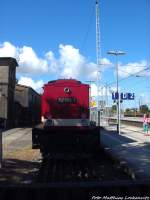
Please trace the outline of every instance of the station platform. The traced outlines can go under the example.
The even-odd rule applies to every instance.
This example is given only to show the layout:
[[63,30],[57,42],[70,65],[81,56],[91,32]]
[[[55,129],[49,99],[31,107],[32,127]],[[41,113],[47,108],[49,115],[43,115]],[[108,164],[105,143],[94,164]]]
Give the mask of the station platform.
[[3,136],[2,143],[3,148],[2,155],[2,168],[0,168],[0,187],[3,185],[11,184],[15,184],[30,183],[33,181],[35,172],[39,168],[41,156],[40,151],[37,149],[33,150],[32,147],[32,128],[14,128],[9,130],[5,131],[2,132]]
[[146,180],[150,180],[150,131],[148,136],[145,136],[143,132],[142,133],[142,128],[132,127],[121,127],[121,133],[120,135],[118,134],[113,126],[110,126],[102,128],[101,133],[101,144],[102,146],[108,154],[124,168],[127,172],[127,173],[131,175],[133,179]]

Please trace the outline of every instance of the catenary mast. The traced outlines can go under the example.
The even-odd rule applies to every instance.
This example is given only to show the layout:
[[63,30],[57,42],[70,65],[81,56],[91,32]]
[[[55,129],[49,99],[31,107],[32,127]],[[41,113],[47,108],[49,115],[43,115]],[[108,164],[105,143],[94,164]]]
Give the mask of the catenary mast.
[[100,34],[100,18],[99,11],[100,13],[99,4],[99,0],[96,0],[96,52],[97,68],[97,116],[98,114],[97,119],[97,125],[100,125],[100,98],[99,94],[100,90],[100,83],[101,69],[101,65],[100,60],[101,62],[101,49]]

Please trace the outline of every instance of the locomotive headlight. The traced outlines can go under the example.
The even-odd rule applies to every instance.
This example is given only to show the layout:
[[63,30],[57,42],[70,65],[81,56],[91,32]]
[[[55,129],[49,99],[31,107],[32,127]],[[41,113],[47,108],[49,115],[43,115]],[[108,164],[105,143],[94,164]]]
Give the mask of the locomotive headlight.
[[44,117],[44,128],[48,128],[49,127],[54,126],[54,122],[52,118],[52,115],[49,113],[48,112],[45,119]]
[[67,87],[65,87],[64,90],[65,93],[70,93],[72,91]]
[[41,122],[44,123],[45,121],[45,119],[43,115],[41,118]]

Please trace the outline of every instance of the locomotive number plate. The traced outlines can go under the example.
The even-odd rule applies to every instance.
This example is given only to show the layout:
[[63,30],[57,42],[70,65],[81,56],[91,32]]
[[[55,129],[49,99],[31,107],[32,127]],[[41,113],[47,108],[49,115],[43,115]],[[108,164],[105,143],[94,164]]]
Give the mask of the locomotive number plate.
[[59,97],[58,99],[57,97],[57,102],[60,103],[76,103],[77,101],[78,100],[74,97]]

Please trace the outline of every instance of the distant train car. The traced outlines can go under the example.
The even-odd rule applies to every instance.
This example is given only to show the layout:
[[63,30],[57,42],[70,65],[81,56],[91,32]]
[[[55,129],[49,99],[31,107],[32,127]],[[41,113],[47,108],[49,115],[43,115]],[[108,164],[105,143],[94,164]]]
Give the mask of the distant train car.
[[44,91],[42,97],[42,111],[41,118],[42,124],[36,127],[32,130],[32,134],[33,148],[40,148],[43,152],[43,150],[47,150],[50,152],[75,151],[78,152],[83,151],[88,152],[94,151],[98,148],[99,144],[99,127],[90,126],[89,113],[89,85],[81,83],[81,82],[74,79],[61,79],[59,80],[51,81],[44,85]]
[[15,116],[14,121],[15,119],[15,126],[32,126],[40,123],[41,113],[41,96],[32,88],[28,86],[17,84],[16,83],[15,90]]

